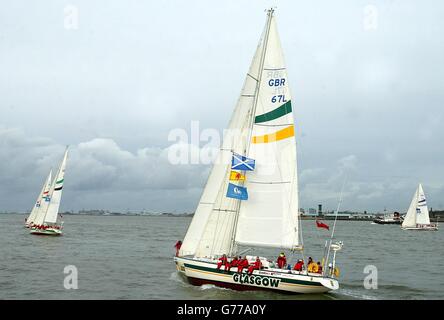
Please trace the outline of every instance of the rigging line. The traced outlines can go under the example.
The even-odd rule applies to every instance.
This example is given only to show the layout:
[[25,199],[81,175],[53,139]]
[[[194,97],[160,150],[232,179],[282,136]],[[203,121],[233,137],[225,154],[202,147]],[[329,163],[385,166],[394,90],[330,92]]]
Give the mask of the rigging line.
[[259,80],[257,79],[249,73],[247,73],[247,76],[251,77],[251,78],[257,82],[259,82]]
[[[328,244],[327,253],[325,261],[326,264],[328,264],[329,256],[330,256],[331,246],[334,236],[339,209],[342,202],[343,196],[343,191],[346,183],[347,177],[346,175],[341,189],[340,197],[336,211],[335,219],[334,222],[331,235],[330,240],[327,244]],[[326,269],[323,270],[323,276],[326,272]]]
[[339,209],[342,203],[343,199],[343,193],[345,185],[347,180],[347,176],[345,176],[341,190],[339,202],[337,208],[334,222],[331,236],[331,240],[333,240],[336,224],[338,216]]

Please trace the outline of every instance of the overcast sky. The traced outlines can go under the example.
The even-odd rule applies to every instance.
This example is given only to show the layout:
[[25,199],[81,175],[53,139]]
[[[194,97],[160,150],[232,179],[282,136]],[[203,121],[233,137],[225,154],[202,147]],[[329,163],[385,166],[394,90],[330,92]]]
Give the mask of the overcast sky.
[[192,121],[199,121],[200,129],[224,129],[228,123],[265,22],[264,8],[275,5],[278,27],[288,69],[296,124],[301,207],[309,208],[321,203],[330,210],[336,207],[343,181],[347,175],[342,208],[361,211],[406,210],[418,183],[422,181],[430,207],[444,210],[444,80],[444,3],[440,1],[320,1],[110,1],[0,1],[0,211],[25,211],[31,208],[49,169],[57,167],[67,143],[71,146],[61,210],[72,210],[100,208],[114,210],[139,210],[185,212],[194,211],[211,167],[203,164],[171,165],[166,157],[172,144],[167,135],[174,129],[183,129],[189,132]]

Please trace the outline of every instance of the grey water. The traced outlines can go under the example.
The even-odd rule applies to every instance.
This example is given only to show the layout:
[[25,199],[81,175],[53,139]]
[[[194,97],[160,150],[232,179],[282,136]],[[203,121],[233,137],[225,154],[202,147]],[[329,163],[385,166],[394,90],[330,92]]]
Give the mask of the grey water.
[[[183,237],[192,218],[186,217],[146,216],[90,216],[64,215],[64,235],[60,237],[36,236],[23,227],[24,214],[0,214],[0,299],[444,299],[444,278],[441,271],[444,261],[442,246],[444,242],[443,231],[427,232],[403,231],[396,225],[377,225],[364,221],[338,221],[336,228],[336,239],[344,241],[344,248],[338,253],[337,262],[340,268],[340,289],[332,293],[311,295],[289,295],[268,291],[240,292],[208,285],[197,287],[190,285],[177,274],[173,260],[175,242]],[[315,221],[302,221],[305,251],[317,261],[321,258],[325,241],[329,234],[327,230],[315,228]],[[78,289],[65,289],[64,284],[65,277],[71,274],[64,274],[65,266],[75,265],[78,273]],[[377,289],[365,289],[363,280],[369,275],[363,271],[366,266],[375,266],[377,271]],[[277,257],[279,251],[267,249],[264,253],[270,257]],[[287,258],[298,259],[287,252]]]

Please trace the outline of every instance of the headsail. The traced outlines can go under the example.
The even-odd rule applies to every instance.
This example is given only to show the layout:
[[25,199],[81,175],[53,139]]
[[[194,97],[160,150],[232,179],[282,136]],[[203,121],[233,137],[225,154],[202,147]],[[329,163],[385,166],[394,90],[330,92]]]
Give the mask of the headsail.
[[51,170],[45,182],[42,187],[41,191],[33,208],[31,212],[26,221],[27,224],[31,224],[35,221],[37,216],[44,206],[44,203],[50,189],[52,180],[52,170]]
[[[242,91],[232,117],[220,151],[209,177],[193,219],[185,237],[180,251],[180,255],[211,256],[230,252],[235,239],[238,244],[243,244],[292,248],[298,244],[297,219],[298,204],[297,191],[296,150],[294,135],[294,124],[291,106],[291,99],[283,57],[272,10],[269,10],[266,25],[244,83]],[[256,168],[252,171],[242,171],[239,176],[244,177],[238,181],[248,190],[248,200],[244,201],[226,196],[234,169],[232,165],[233,154],[249,157],[256,160]]]
[[418,199],[417,208],[416,223],[418,224],[425,225],[429,225],[430,223],[428,208],[425,195],[423,188],[421,184],[419,184],[418,191]]

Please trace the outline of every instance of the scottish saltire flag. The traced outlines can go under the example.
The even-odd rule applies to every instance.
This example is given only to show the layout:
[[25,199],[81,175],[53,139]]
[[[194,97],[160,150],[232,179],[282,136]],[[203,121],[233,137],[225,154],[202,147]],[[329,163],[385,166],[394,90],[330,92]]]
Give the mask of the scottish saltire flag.
[[255,160],[250,158],[245,157],[241,155],[234,153],[233,152],[232,161],[232,166],[231,168],[235,170],[244,170],[253,171],[255,167]]
[[227,192],[226,196],[230,198],[233,198],[241,200],[248,200],[248,197],[247,188],[235,185],[236,184],[229,183]]

